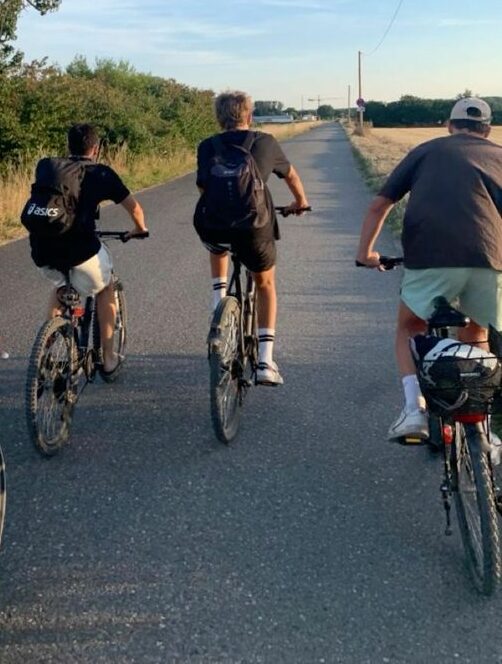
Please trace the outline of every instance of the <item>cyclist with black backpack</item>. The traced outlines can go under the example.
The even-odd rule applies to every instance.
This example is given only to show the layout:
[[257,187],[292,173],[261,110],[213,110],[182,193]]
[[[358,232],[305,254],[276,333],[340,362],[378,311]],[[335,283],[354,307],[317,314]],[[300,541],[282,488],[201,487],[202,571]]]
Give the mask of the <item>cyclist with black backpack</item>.
[[275,336],[276,310],[275,268],[276,256],[275,240],[279,239],[279,229],[271,195],[265,183],[272,173],[283,179],[294,196],[294,201],[286,208],[289,213],[299,214],[309,205],[299,176],[272,135],[250,129],[252,118],[252,99],[242,91],[221,93],[215,100],[216,117],[222,132],[203,141],[198,148],[197,185],[201,193],[194,215],[194,227],[210,254],[210,263],[213,286],[213,308],[226,295],[228,264],[228,250],[230,246],[237,252],[241,261],[253,274],[257,290],[259,352],[257,376],[257,384],[278,385],[284,381],[273,358],[273,348]]
[[135,227],[131,235],[147,231],[142,208],[112,168],[96,162],[99,152],[99,137],[95,128],[88,124],[76,124],[69,129],[68,142],[70,154],[68,158],[44,158],[38,162],[31,194],[21,214],[21,222],[28,229],[32,256],[35,263],[55,286],[49,305],[49,318],[60,314],[60,304],[57,295],[57,289],[65,284],[65,273],[69,274],[72,285],[82,297],[96,295],[97,308],[103,353],[102,377],[110,383],[118,374],[122,360],[113,352],[113,334],[116,313],[112,282],[112,260],[109,252],[96,235],[96,221],[99,211],[99,204],[107,199],[122,205],[128,213]]

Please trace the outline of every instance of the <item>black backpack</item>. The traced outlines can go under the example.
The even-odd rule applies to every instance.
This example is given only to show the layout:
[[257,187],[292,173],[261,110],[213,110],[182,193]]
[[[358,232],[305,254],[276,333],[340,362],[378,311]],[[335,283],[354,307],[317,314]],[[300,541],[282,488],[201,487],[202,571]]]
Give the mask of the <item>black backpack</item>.
[[85,162],[66,158],[44,158],[38,162],[35,174],[35,180],[31,188],[31,194],[21,213],[21,222],[31,234],[52,237],[66,233],[73,225],[77,217],[78,206],[81,187],[85,172]]
[[211,159],[204,184],[204,191],[197,205],[194,217],[195,228],[202,234],[206,231],[247,231],[264,227],[270,222],[270,216],[266,186],[250,151],[255,140],[255,135],[250,131],[242,145],[226,144],[219,135],[212,137],[214,155]]

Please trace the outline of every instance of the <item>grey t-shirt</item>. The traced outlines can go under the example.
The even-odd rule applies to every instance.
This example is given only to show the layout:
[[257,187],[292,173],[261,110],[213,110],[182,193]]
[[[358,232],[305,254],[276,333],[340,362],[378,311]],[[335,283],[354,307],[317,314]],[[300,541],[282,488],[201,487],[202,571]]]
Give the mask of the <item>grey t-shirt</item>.
[[458,133],[453,135],[431,140],[414,148],[392,172],[379,194],[395,202],[410,192],[403,225],[402,240],[406,268],[417,269],[440,267],[489,267],[502,271],[502,147],[480,136],[473,134]]

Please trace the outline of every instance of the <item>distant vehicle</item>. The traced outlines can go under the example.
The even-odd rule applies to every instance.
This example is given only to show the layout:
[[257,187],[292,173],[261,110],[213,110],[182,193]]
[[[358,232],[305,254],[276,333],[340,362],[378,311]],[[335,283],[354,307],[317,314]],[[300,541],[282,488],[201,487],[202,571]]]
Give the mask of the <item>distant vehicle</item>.
[[300,116],[299,120],[304,121],[315,121],[319,118],[314,114],[304,114]]
[[281,124],[292,123],[294,120],[293,116],[289,114],[283,114],[281,115],[277,115],[257,116],[253,115],[253,122],[256,124]]

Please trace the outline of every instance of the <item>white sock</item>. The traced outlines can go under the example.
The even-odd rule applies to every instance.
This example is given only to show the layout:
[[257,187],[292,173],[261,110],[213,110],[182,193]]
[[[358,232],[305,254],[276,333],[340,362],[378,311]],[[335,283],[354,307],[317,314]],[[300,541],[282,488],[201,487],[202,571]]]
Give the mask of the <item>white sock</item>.
[[226,292],[227,282],[226,277],[217,277],[212,279],[213,306],[213,311],[222,299],[226,296]]
[[402,383],[404,391],[406,408],[410,410],[415,410],[418,408],[425,410],[426,408],[426,403],[422,393],[420,387],[416,374],[402,376]]
[[274,340],[275,340],[275,329],[265,328],[258,328],[259,352],[258,363],[272,364]]

